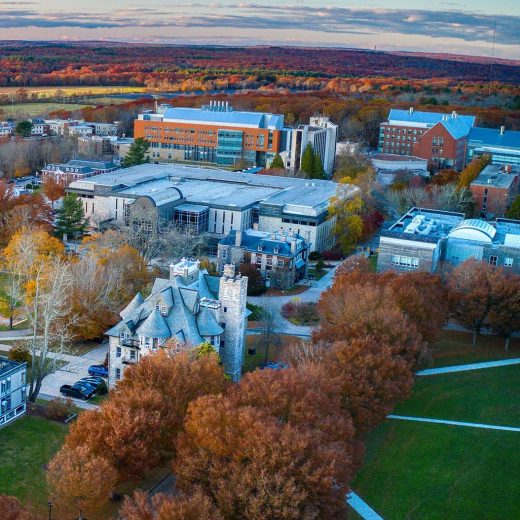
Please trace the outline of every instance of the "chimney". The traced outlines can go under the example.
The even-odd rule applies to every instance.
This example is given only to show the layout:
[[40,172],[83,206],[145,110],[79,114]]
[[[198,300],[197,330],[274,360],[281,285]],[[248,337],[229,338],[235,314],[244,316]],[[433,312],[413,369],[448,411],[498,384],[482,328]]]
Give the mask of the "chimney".
[[235,266],[232,264],[225,264],[224,267],[223,271],[223,275],[224,277],[233,278],[235,277]]
[[409,109],[409,115],[412,115],[414,113],[414,109],[415,108],[411,107]]
[[454,118],[457,118],[457,112],[455,111],[453,111],[451,115],[453,119]]
[[500,129],[500,135],[504,135],[505,131],[505,126],[501,126]]
[[235,236],[235,246],[239,247],[241,246],[242,238],[242,232],[241,230],[237,230]]
[[291,253],[294,255],[296,252],[296,247],[297,241],[295,237],[292,237],[291,240]]

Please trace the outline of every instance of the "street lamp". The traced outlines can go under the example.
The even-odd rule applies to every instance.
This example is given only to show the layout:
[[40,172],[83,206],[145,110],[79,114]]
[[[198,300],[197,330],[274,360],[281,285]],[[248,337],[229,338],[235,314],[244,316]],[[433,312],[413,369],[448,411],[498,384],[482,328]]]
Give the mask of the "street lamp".
[[48,502],[49,511],[48,520],[52,520],[52,503],[53,502],[49,501]]

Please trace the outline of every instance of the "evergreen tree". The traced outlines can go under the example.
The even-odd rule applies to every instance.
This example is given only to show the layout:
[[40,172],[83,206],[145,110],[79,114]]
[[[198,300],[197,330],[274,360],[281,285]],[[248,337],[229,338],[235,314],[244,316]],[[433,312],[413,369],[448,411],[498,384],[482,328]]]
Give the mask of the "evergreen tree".
[[88,225],[88,221],[85,217],[82,201],[78,198],[76,194],[68,194],[63,198],[63,203],[61,208],[57,210],[56,229],[56,234],[60,239],[66,234],[68,238],[78,239],[84,235]]
[[277,153],[274,157],[269,169],[285,169],[285,166],[282,157]]
[[122,162],[122,166],[125,168],[146,163],[150,161],[148,153],[150,146],[150,142],[142,138],[136,138],[130,148],[127,154]]
[[326,177],[321,158],[319,154],[314,152],[313,157],[313,167],[312,171],[311,178],[318,179],[325,179]]
[[33,126],[31,122],[29,121],[21,121],[17,123],[15,131],[17,135],[19,135],[23,137],[29,137],[31,136],[32,126]]
[[314,154],[312,144],[308,143],[304,151],[301,162],[300,170],[305,173],[308,178],[312,178],[315,166],[314,165],[315,161],[314,160]]
[[515,199],[511,205],[506,215],[507,217],[508,218],[513,219],[520,220],[520,195],[517,195]]

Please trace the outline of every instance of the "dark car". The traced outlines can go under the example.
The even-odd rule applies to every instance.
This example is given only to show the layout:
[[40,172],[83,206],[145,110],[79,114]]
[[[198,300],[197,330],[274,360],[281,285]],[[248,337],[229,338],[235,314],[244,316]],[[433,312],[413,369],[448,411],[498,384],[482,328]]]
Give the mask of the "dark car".
[[93,376],[89,377],[85,377],[78,381],[78,383],[85,383],[93,387],[97,393],[98,392],[101,391],[106,390],[106,383],[104,379],[100,377],[96,376]]
[[108,378],[108,369],[103,365],[92,365],[88,368],[88,372],[90,376],[100,376],[106,378]]
[[73,386],[65,384],[60,387],[60,392],[63,396],[67,397],[71,397],[79,399],[86,400],[93,396],[93,392],[88,390],[84,387],[76,386],[78,385],[73,385]]
[[287,363],[279,362],[265,362],[267,363],[262,363],[260,366],[261,369],[271,369],[276,371],[283,370],[289,368],[289,366]]
[[96,392],[96,388],[94,385],[94,384],[83,381],[77,381],[73,386],[81,387],[86,389],[86,391],[94,393]]

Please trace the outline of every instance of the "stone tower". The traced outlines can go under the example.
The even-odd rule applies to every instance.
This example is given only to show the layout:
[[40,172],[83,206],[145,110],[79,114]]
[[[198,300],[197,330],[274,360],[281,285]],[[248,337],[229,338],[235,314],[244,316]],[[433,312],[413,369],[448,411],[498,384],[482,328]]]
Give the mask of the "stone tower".
[[246,324],[246,306],[248,278],[235,273],[235,265],[228,264],[224,266],[223,274],[219,283],[219,298],[221,305],[219,312],[219,321],[224,328],[224,334],[221,339],[220,348],[220,355],[224,365],[226,373],[232,377],[233,381],[237,381],[240,379],[244,356]]

